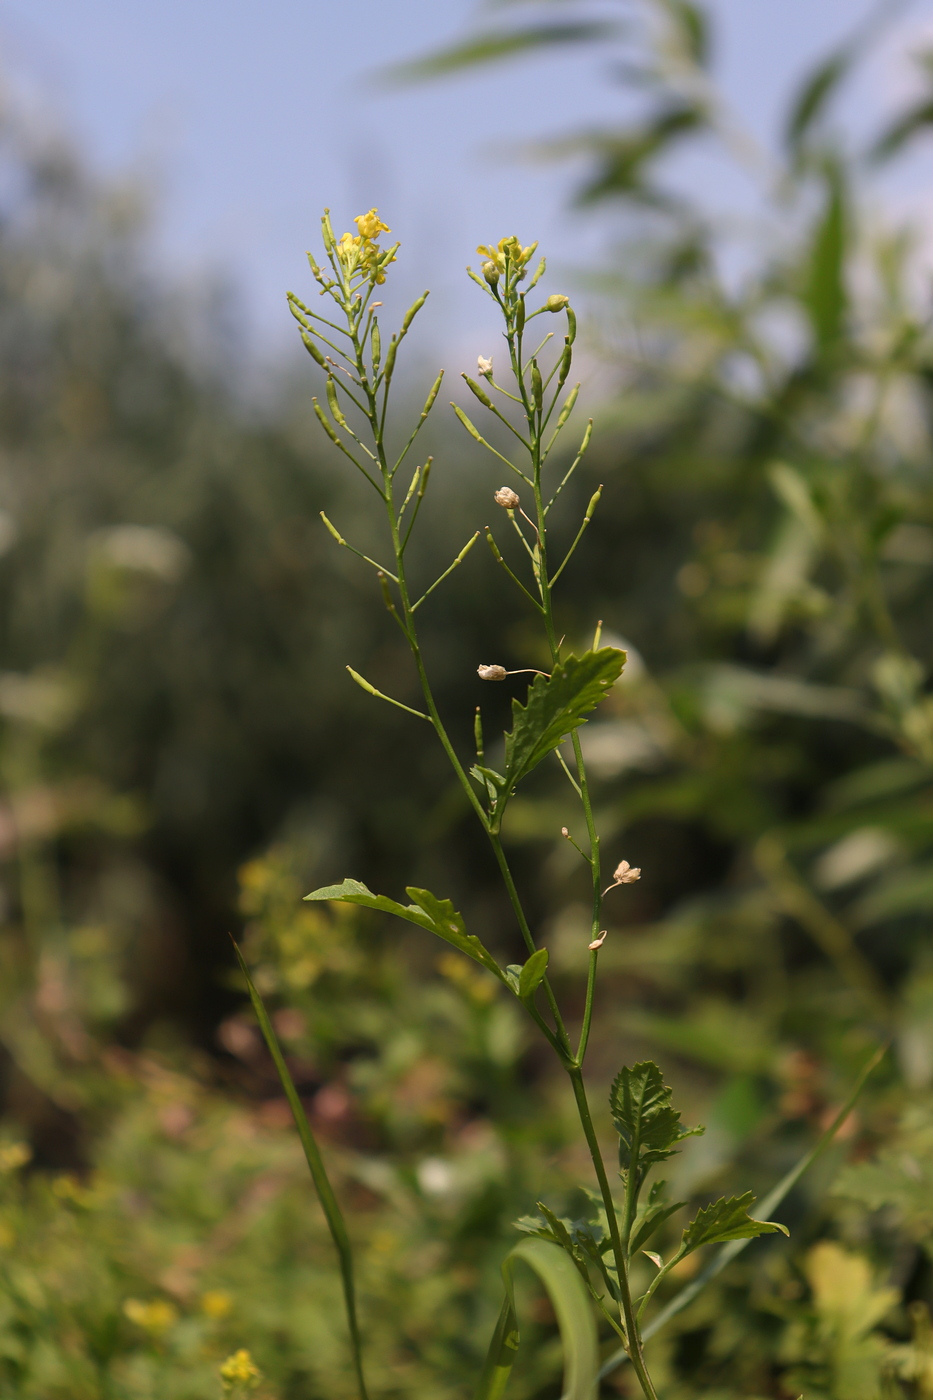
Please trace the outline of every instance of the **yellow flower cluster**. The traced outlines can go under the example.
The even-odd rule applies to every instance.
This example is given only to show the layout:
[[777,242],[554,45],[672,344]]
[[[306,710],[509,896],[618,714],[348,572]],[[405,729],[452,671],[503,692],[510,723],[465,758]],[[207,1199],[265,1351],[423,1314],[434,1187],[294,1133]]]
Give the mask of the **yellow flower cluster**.
[[170,1329],[177,1320],[178,1314],[174,1306],[166,1300],[158,1299],[147,1302],[129,1297],[124,1303],[123,1310],[128,1319],[144,1330],[154,1335],[160,1335]]
[[[359,231],[356,236],[346,231],[336,245],[336,253],[341,262],[351,272],[360,271],[371,277],[379,284],[385,281],[383,254],[376,241],[380,232],[391,232],[390,228],[379,218],[375,207],[354,219]],[[394,253],[387,262],[395,261]]]
[[523,248],[515,235],[500,240],[498,245],[479,245],[476,251],[494,265],[498,273],[504,273],[507,257],[513,269],[521,270],[531,258],[538,243]]
[[261,1373],[254,1363],[250,1354],[246,1349],[240,1349],[227,1358],[218,1369],[225,1393],[230,1393],[236,1386],[246,1386],[252,1390],[257,1386],[261,1378]]

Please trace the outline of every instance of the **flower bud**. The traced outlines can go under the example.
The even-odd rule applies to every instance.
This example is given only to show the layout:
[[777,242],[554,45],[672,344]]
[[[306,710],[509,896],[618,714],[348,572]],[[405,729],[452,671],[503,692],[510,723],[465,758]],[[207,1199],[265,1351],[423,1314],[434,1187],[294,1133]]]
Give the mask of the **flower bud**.
[[545,309],[550,312],[555,313],[559,312],[569,305],[569,297],[563,294],[551,294],[545,303]]
[[499,269],[494,261],[490,260],[483,264],[482,271],[485,280],[490,287],[495,287],[499,281],[500,275]]
[[520,498],[517,493],[505,485],[494,493],[494,499],[498,505],[506,509],[517,509],[520,505]]
[[500,681],[505,679],[507,675],[506,669],[500,665],[496,664],[480,664],[477,668],[477,673],[479,677],[485,681]]

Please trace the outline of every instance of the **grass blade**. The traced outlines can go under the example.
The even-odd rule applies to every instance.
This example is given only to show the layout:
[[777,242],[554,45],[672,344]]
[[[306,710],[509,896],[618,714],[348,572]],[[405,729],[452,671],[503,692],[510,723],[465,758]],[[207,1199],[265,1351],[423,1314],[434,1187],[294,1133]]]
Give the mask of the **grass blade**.
[[[817,1158],[831,1142],[851,1111],[868,1079],[889,1048],[886,1042],[873,1054],[862,1070],[847,1099],[829,1126],[815,1144],[764,1198],[755,1204],[756,1216],[767,1217],[776,1209]],[[655,1335],[675,1316],[680,1312],[751,1242],[747,1238],[724,1244],[698,1276],[670,1301],[643,1331],[643,1340],[648,1340]],[[621,1348],[609,1357],[598,1373],[601,1380],[629,1358]]]
[[598,1355],[597,1334],[590,1301],[586,1288],[573,1262],[560,1247],[542,1239],[530,1237],[517,1244],[510,1252],[502,1266],[506,1295],[474,1400],[501,1400],[507,1385],[518,1348],[520,1337],[514,1298],[514,1266],[522,1261],[537,1275],[547,1291],[557,1319],[564,1351],[564,1388],[562,1400],[593,1400],[597,1383]]
[[317,1194],[338,1254],[349,1331],[360,1400],[368,1400],[362,1364],[362,1345],[357,1316],[352,1251],[344,1219],[329,1179],[318,1147],[261,997],[254,984],[240,949],[234,941],[236,957],[246,981],[252,1005],[291,1109]]

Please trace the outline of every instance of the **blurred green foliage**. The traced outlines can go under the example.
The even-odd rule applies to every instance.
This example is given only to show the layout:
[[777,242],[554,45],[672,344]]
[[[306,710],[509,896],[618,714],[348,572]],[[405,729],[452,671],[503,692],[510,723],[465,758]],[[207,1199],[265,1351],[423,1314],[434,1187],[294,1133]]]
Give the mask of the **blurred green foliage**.
[[[278,1399],[351,1394],[333,1259],[271,1067],[232,973],[225,934],[239,928],[356,1231],[376,1394],[464,1396],[494,1324],[511,1221],[539,1199],[579,1214],[566,1182],[581,1176],[563,1096],[505,998],[470,965],[376,915],[324,913],[299,898],[341,863],[396,896],[404,878],[443,890],[507,954],[515,940],[488,863],[432,753],[406,773],[402,724],[345,680],[347,661],[406,700],[407,672],[375,599],[317,521],[355,510],[355,491],[310,431],[306,399],[290,388],[260,413],[241,407],[233,326],[220,297],[191,312],[149,279],[133,201],[95,187],[68,153],[7,126],[0,234],[0,772],[1,943],[0,1374],[4,1395],[64,1400],[218,1395],[222,1359],[247,1346]],[[620,36],[627,95],[640,94],[640,117],[557,144],[592,161],[585,200],[615,200],[625,212],[616,267],[594,279],[600,311],[593,350],[612,376],[578,498],[606,483],[584,567],[570,566],[562,630],[575,639],[597,612],[631,653],[625,681],[583,734],[606,847],[641,867],[604,946],[591,1078],[608,1082],[622,1061],[659,1052],[691,1119],[708,1124],[671,1170],[673,1192],[696,1205],[753,1180],[763,1194],[821,1130],[872,1048],[889,1037],[893,1047],[839,1143],[784,1208],[792,1240],[755,1244],[651,1346],[664,1397],[806,1396],[856,1400],[933,1394],[931,1155],[933,1148],[933,818],[931,341],[915,236],[869,209],[877,163],[903,153],[931,115],[921,100],[855,151],[839,136],[831,104],[871,35],[862,33],[800,84],[781,162],[762,179],[769,231],[736,272],[715,224],[675,192],[668,155],[730,132],[708,76],[709,25],[697,6],[645,6],[645,26]],[[566,994],[582,997],[585,881],[564,841],[559,780],[541,767],[534,800],[515,799],[503,827]],[[524,619],[494,608],[492,565],[474,555],[426,625],[444,709],[467,747],[481,657],[539,665]],[[610,37],[580,0],[573,25],[535,6],[442,60],[439,69]],[[444,433],[443,496],[428,549],[440,560],[481,519],[496,481],[485,467],[459,476]],[[517,1395],[554,1395],[560,1356],[552,1319],[537,1302],[537,1339],[515,1380]],[[416,787],[436,797],[426,816],[410,796]],[[606,1387],[630,1394],[623,1370]]]

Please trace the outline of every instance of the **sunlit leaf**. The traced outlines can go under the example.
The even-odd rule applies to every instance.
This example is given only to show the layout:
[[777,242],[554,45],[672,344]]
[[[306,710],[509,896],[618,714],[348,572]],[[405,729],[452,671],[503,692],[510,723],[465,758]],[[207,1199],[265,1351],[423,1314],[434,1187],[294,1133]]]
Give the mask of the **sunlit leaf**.
[[[551,676],[537,675],[528,690],[524,705],[517,698],[512,701],[512,731],[506,735],[505,748],[506,758],[502,797],[506,800],[517,783],[536,767],[584,718],[606,695],[620,675],[625,662],[625,651],[608,647],[586,653],[580,657],[570,656],[556,665]],[[500,819],[504,799],[496,810]]]
[[684,1138],[701,1133],[703,1128],[686,1129],[680,1122],[681,1114],[671,1106],[672,1089],[664,1084],[660,1069],[652,1062],[641,1062],[630,1068],[624,1066],[613,1083],[610,1095],[610,1106],[615,1127],[620,1137],[620,1165],[624,1171],[636,1170],[641,1177],[647,1167],[670,1157]]
[[781,1223],[754,1220],[747,1213],[756,1199],[751,1191],[740,1196],[721,1199],[700,1210],[695,1218],[684,1230],[682,1248],[687,1254],[705,1245],[754,1238],[762,1234],[781,1232],[788,1236],[789,1232]]
[[346,878],[341,884],[323,887],[304,897],[308,900],[318,901],[325,900],[356,905],[393,914],[432,932],[491,971],[503,982],[507,982],[505,975],[492,956],[476,936],[466,933],[462,916],[454,910],[451,900],[438,900],[430,891],[408,886],[405,891],[415,903],[405,906],[385,896],[373,894],[363,883]]

